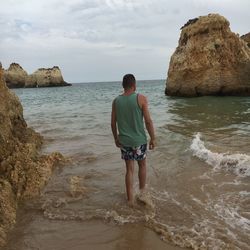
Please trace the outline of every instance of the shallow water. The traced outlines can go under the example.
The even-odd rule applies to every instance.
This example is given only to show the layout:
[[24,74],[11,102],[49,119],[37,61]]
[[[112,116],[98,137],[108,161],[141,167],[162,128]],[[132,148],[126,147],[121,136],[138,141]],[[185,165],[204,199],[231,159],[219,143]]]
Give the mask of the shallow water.
[[[148,192],[155,207],[146,206],[138,202],[134,208],[126,206],[124,180],[124,165],[120,158],[119,150],[114,145],[110,127],[110,114],[112,101],[122,90],[118,82],[77,84],[66,88],[20,89],[15,91],[22,102],[27,123],[45,136],[44,152],[59,151],[72,158],[72,163],[62,168],[58,168],[39,198],[23,204],[19,210],[17,226],[11,234],[7,249],[169,249],[190,248],[197,249],[249,249],[250,237],[250,97],[221,97],[173,98],[164,96],[164,81],[140,81],[137,91],[148,96],[150,108],[156,129],[157,139],[157,146],[155,150],[148,153]],[[138,190],[138,182],[135,175],[135,191]]]

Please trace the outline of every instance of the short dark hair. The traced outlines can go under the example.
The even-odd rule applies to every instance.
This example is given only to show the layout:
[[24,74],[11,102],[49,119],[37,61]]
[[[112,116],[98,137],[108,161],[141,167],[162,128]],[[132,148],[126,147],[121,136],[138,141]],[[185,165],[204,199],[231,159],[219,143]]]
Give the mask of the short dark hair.
[[136,80],[133,74],[126,74],[125,76],[124,74],[122,85],[124,89],[128,89],[132,87],[136,82]]

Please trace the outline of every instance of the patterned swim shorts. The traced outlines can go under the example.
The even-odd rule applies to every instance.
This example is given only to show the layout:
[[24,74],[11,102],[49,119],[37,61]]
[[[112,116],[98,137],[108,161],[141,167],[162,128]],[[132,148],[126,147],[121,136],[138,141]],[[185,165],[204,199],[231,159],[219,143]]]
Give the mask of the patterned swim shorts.
[[137,161],[142,160],[146,158],[147,144],[143,144],[143,145],[136,147],[132,147],[122,146],[121,149],[121,158],[125,160],[135,160]]

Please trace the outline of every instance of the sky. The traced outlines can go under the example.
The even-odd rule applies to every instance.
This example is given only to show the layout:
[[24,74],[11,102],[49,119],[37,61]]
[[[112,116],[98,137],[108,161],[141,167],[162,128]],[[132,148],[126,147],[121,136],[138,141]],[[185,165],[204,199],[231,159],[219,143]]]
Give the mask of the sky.
[[71,83],[80,82],[105,81],[120,81],[125,73],[133,73],[137,79],[166,79],[170,58],[177,46],[180,33],[180,27],[190,19],[211,13],[217,13],[222,15],[230,21],[230,26],[232,31],[241,35],[250,32],[249,12],[250,8],[250,0],[136,0],[0,0],[0,59],[4,68],[8,68],[10,63],[15,62],[20,64],[29,74],[42,67],[48,67],[59,66],[66,81]]

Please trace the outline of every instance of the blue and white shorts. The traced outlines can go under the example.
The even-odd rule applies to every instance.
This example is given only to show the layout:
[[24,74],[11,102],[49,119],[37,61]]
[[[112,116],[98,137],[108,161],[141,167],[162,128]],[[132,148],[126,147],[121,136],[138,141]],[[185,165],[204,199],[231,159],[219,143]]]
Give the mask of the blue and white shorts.
[[147,146],[147,144],[144,144],[137,147],[132,147],[122,146],[121,149],[121,158],[124,160],[134,160],[138,161],[142,160],[146,158]]

